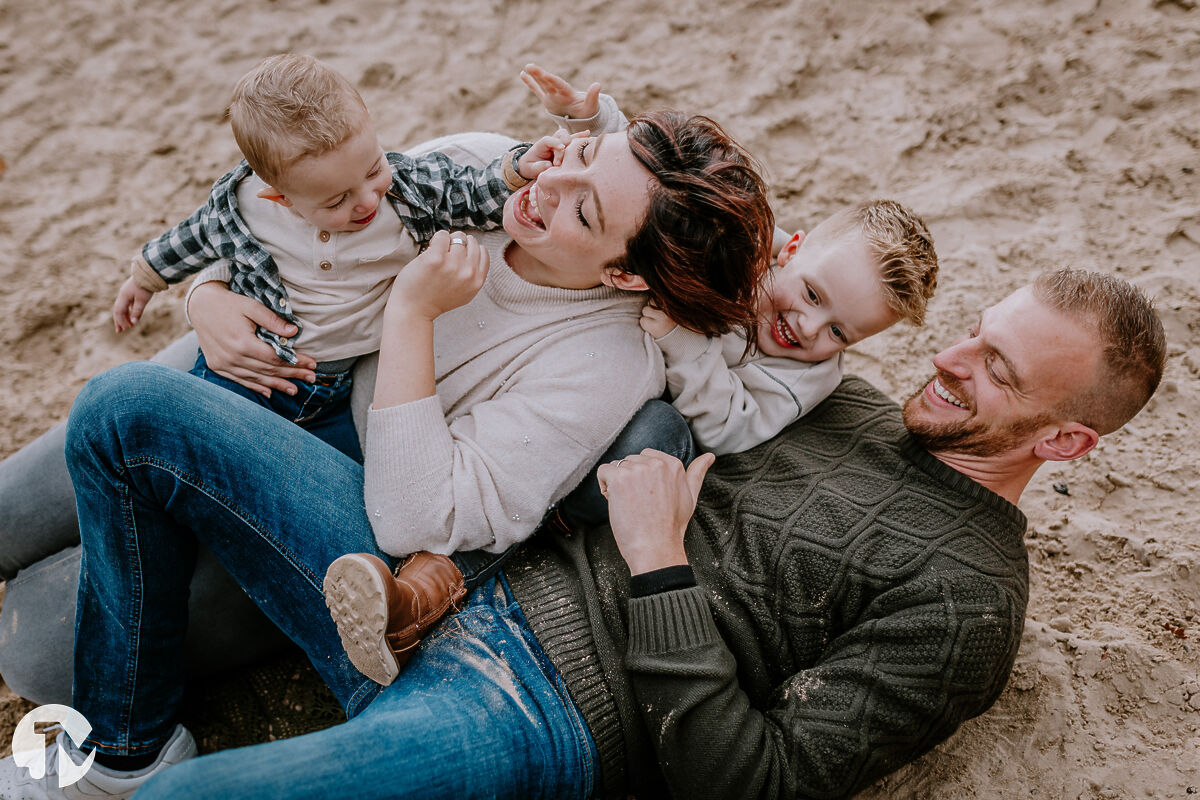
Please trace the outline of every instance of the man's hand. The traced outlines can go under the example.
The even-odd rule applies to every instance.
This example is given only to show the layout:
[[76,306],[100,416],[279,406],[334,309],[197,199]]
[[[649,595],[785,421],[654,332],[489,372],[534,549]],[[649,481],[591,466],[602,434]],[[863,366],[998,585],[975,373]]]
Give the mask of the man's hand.
[[113,306],[113,315],[115,331],[119,333],[131,328],[138,322],[153,293],[139,286],[132,277],[122,284]]
[[639,323],[643,330],[650,334],[654,339],[659,339],[665,336],[675,329],[677,325],[665,312],[648,302],[643,308]]
[[281,360],[270,345],[258,338],[255,332],[259,326],[285,337],[295,335],[297,329],[255,300],[232,292],[226,284],[214,281],[203,284],[192,291],[189,302],[188,315],[198,336],[209,369],[268,398],[274,389],[293,395],[299,390],[289,379],[297,379],[308,382],[314,381],[316,361],[310,356],[297,353],[298,362],[295,367]]
[[575,91],[570,83],[558,76],[543,69],[536,64],[530,63],[520,73],[521,80],[538,98],[549,113],[556,116],[564,116],[573,119],[587,119],[598,113],[601,83],[592,83],[586,92]]
[[696,458],[686,470],[679,459],[656,450],[647,449],[638,454],[599,467],[597,475],[602,494],[608,499],[610,524],[618,547],[632,574],[636,575],[670,566],[688,564],[684,544],[684,535],[706,473],[715,461],[714,454],[706,453]]

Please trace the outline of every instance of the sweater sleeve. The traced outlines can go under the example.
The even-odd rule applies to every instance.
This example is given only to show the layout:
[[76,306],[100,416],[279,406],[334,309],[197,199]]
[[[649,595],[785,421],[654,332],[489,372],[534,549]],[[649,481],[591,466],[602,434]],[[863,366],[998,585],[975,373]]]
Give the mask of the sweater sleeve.
[[637,330],[637,336],[569,339],[570,352],[604,352],[580,370],[577,359],[543,350],[519,368],[495,397],[475,404],[468,413],[446,420],[438,396],[368,412],[366,439],[364,502],[380,548],[397,555],[423,550],[446,554],[459,550],[482,549],[498,552],[532,534],[551,505],[575,487],[645,400],[659,395],[663,385],[661,360],[651,342]]
[[699,446],[718,455],[744,451],[772,438],[788,425],[807,413],[837,387],[842,377],[841,355],[814,364],[778,357],[758,357],[737,363],[746,341],[735,334],[713,339],[678,326],[658,341],[666,362],[667,382],[675,406],[688,421]]
[[712,615],[704,590],[699,587],[630,599],[626,662],[638,705],[673,798],[848,797],[878,777],[919,756],[950,735],[965,720],[987,709],[1002,689],[1014,659],[1024,617],[1010,602],[976,607],[962,601],[976,589],[948,577],[927,588],[898,587],[880,610],[831,641],[816,665],[782,678],[763,707],[757,707],[738,683],[738,665]]
[[184,316],[189,326],[194,327],[189,312],[190,299],[197,288],[206,283],[217,282],[228,284],[231,278],[230,263],[224,259],[208,266],[198,273],[187,290],[184,301]]
[[578,119],[549,114],[558,126],[565,129],[571,134],[583,131],[589,131],[591,135],[597,136],[603,133],[617,132],[626,129],[628,121],[624,114],[619,108],[614,98],[606,94],[600,94],[599,99],[599,108],[596,114],[591,117]]

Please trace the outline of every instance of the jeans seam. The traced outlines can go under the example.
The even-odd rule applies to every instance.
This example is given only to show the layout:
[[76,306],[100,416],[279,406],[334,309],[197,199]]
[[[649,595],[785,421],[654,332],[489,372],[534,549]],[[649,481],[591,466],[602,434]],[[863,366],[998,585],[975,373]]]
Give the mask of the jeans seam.
[[362,698],[367,697],[371,692],[375,692],[376,697],[381,693],[384,687],[369,679],[362,682],[359,687],[351,696],[346,704],[346,712],[348,720],[356,716],[374,701],[375,697],[371,697],[361,709],[359,706],[362,702]]
[[135,516],[133,510],[128,481],[123,479],[118,485],[125,530],[124,545],[127,559],[132,556],[131,569],[134,597],[131,606],[126,645],[129,650],[126,669],[127,687],[120,711],[117,747],[128,748],[133,717],[133,708],[137,694],[137,673],[140,656],[141,622],[144,600],[144,583]]
[[226,497],[201,480],[154,456],[141,456],[128,459],[124,462],[127,468],[150,466],[171,474],[178,480],[209,497],[240,520],[278,553],[323,597],[324,593],[321,584],[321,579],[295,558],[291,550],[270,534],[263,526]]
[[292,421],[296,424],[301,424],[309,421],[319,415],[322,409],[319,407],[314,411],[310,413],[305,412],[316,396],[319,390],[315,384],[307,387],[308,395],[296,413]]

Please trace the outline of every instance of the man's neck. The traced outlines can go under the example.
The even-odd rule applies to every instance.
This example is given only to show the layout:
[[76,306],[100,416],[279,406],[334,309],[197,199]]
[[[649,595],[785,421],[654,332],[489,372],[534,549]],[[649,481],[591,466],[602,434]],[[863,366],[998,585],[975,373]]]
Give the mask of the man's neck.
[[1012,453],[996,456],[980,456],[951,452],[931,452],[931,455],[950,467],[999,495],[1014,505],[1017,505],[1022,492],[1043,462],[1029,457],[1013,457]]

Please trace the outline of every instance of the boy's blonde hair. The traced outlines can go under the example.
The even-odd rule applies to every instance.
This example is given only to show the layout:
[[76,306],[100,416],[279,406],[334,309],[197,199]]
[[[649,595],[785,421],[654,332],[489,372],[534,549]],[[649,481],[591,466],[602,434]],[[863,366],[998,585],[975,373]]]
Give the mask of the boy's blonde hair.
[[873,200],[838,212],[831,218],[832,232],[839,235],[853,231],[862,235],[874,257],[878,260],[886,304],[901,318],[916,326],[924,325],[927,303],[937,285],[938,260],[931,235],[921,218],[901,204],[891,200]]
[[330,151],[361,131],[368,117],[363,99],[346,78],[314,58],[295,54],[281,54],[264,59],[238,81],[235,86],[229,108],[230,121],[238,146],[252,169],[264,182],[276,186],[286,169],[305,156],[318,155]]

